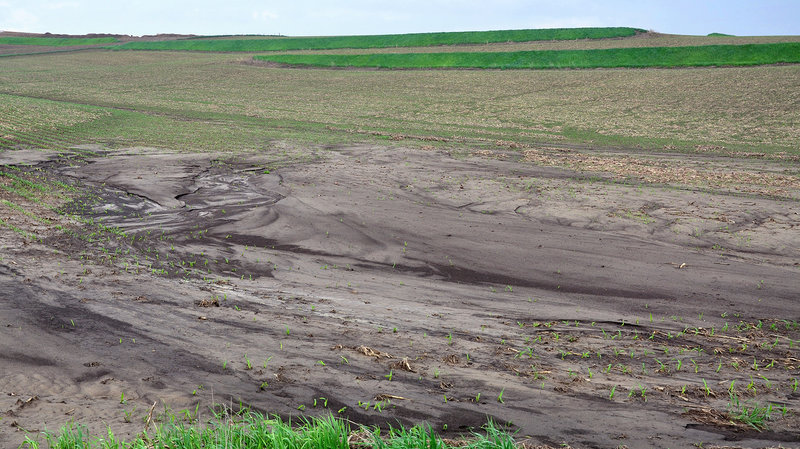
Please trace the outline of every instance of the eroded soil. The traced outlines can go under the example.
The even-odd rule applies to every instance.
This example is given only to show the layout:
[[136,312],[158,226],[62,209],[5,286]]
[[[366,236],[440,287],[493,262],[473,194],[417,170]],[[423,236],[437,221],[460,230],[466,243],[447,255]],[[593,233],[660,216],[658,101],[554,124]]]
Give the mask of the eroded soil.
[[[799,441],[800,258],[798,176],[790,162],[686,156],[677,162],[697,173],[745,173],[749,176],[681,179],[674,171],[661,177],[618,157],[624,167],[604,168],[596,159],[615,155],[592,154],[576,162],[576,171],[552,166],[541,152],[455,157],[443,151],[356,146],[316,150],[316,161],[298,165],[261,155],[183,154],[144,149],[117,150],[86,161],[65,163],[52,154],[35,160],[16,152],[2,154],[2,164],[16,164],[15,176],[71,186],[53,199],[62,215],[7,188],[0,195],[20,208],[3,205],[2,220],[43,237],[37,242],[7,227],[0,228],[0,414],[0,447],[17,447],[28,433],[57,428],[72,419],[101,434],[109,425],[117,434],[133,436],[142,430],[142,418],[154,402],[157,417],[167,408],[188,420],[209,418],[208,406],[218,403],[288,416],[329,412],[368,425],[431,423],[446,434],[465,432],[493,419],[537,444],[583,447],[791,446]],[[748,404],[775,404],[770,429],[760,433],[730,417],[730,392]],[[669,168],[674,156],[648,158],[651,166]]]

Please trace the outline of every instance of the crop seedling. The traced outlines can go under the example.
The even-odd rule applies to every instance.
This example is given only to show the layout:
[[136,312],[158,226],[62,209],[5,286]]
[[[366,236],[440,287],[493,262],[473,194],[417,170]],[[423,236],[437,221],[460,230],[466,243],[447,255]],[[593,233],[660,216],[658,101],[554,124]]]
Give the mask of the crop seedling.
[[497,401],[500,403],[504,403],[503,397],[504,393],[504,387],[499,394],[497,398]]
[[766,377],[763,375],[758,375],[764,380],[765,388],[768,390],[770,390],[772,386],[772,384],[770,380]]
[[131,423],[132,421],[132,417],[136,410],[136,409],[135,405],[134,408],[130,411],[123,411],[124,417],[123,419],[125,423]]
[[757,394],[757,389],[755,386],[755,384],[751,376],[751,379],[747,386],[746,387],[747,390],[752,392],[753,396]]
[[706,380],[703,377],[702,381],[704,386],[704,392],[706,396],[709,396],[714,393],[713,392],[709,387]]
[[746,424],[758,431],[767,430],[769,427],[767,423],[771,418],[773,406],[770,402],[765,405],[761,405],[757,403],[752,403],[744,404],[740,403],[738,396],[731,394],[730,397],[729,410],[731,418]]

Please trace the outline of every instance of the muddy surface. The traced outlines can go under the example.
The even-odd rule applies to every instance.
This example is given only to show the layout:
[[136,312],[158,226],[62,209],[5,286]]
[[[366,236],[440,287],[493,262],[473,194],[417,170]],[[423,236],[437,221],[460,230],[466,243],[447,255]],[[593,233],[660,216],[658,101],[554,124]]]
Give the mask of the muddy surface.
[[[800,209],[791,182],[776,196],[708,186],[653,185],[603,172],[583,173],[536,163],[483,157],[456,157],[441,151],[359,146],[318,150],[316,162],[291,165],[263,155],[183,154],[144,149],[117,151],[80,163],[54,161],[55,155],[30,159],[7,152],[0,163],[17,165],[16,175],[71,186],[58,200],[60,215],[34,202],[20,209],[3,206],[2,219],[42,237],[36,242],[7,227],[0,228],[0,447],[17,447],[27,435],[74,420],[101,434],[109,425],[117,434],[132,436],[143,430],[142,419],[155,402],[157,418],[169,410],[188,420],[208,418],[210,405],[246,406],[285,417],[329,412],[368,425],[429,423],[447,435],[468,431],[492,419],[536,443],[577,447],[686,447],[697,444],[739,447],[791,446],[800,441],[798,376],[800,335]],[[731,392],[745,404],[775,404],[769,430],[759,432],[731,418]],[[698,156],[688,162],[708,168],[787,172],[785,164]],[[0,195],[17,205],[25,201],[7,188]]]

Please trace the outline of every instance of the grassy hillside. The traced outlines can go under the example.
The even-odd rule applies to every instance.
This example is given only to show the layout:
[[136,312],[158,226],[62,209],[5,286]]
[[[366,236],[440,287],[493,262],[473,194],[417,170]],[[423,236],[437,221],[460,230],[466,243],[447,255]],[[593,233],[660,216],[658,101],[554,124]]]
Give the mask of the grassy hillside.
[[633,37],[616,39],[575,40],[565,41],[542,41],[461,45],[450,45],[423,47],[402,47],[359,49],[299,50],[289,50],[280,52],[280,54],[363,54],[386,53],[431,53],[460,52],[506,52],[560,50],[593,50],[617,48],[678,47],[716,45],[741,45],[779,43],[800,42],[800,36],[760,36],[738,37],[720,37],[664,35],[645,33]]
[[115,48],[123,49],[150,50],[187,50],[198,51],[243,52],[278,51],[312,49],[364,48],[411,47],[446,45],[475,44],[502,42],[518,42],[552,40],[598,39],[632,36],[645,30],[623,27],[615,28],[591,28],[545,29],[491,31],[427,33],[389,35],[316,37],[299,37],[252,39],[196,39],[150,42],[131,42]]
[[510,52],[426,53],[342,55],[278,55],[256,56],[256,59],[286,64],[331,67],[427,68],[488,68],[511,69],[652,67],[723,66],[740,66],[800,62],[800,43],[775,43],[777,44],[722,45],[679,47],[628,48],[593,50],[530,51]]
[[7,37],[0,37],[0,45],[26,45],[41,46],[56,47],[105,44],[118,42],[118,39],[112,37],[98,38],[56,38],[34,37],[22,37],[11,36]]

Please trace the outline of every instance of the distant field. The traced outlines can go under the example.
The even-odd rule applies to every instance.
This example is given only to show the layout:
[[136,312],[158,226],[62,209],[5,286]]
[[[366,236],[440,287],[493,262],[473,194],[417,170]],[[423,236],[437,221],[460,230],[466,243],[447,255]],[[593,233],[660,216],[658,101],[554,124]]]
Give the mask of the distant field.
[[0,45],[12,45],[16,46],[21,45],[56,47],[92,45],[106,44],[111,43],[118,42],[118,39],[112,37],[100,38],[55,38],[33,37],[22,37],[10,36],[8,37],[0,37]]
[[427,68],[484,68],[517,69],[584,68],[617,68],[715,66],[741,66],[800,62],[800,43],[777,43],[773,44],[733,45],[718,45],[679,47],[626,48],[595,50],[564,50],[513,52],[469,52],[384,54],[342,55],[272,55],[256,56],[255,59],[293,65],[305,65],[327,67]]
[[98,141],[162,146],[184,150],[229,151],[261,149],[280,139],[329,144],[357,141],[403,140],[403,144],[454,146],[536,145],[551,143],[636,147],[648,150],[694,151],[698,145],[717,150],[797,153],[800,139],[800,65],[748,67],[701,70],[578,70],[558,71],[500,70],[414,71],[308,70],[260,67],[245,64],[249,58],[239,55],[175,52],[125,52],[95,51],[9,58],[2,61],[0,92],[11,96],[0,99],[0,122],[7,122],[0,133],[7,143],[36,144],[37,135],[65,141],[59,147],[75,142]]
[[82,135],[85,126],[101,118],[111,116],[111,111],[89,106],[18,97],[0,94],[0,148],[12,148],[19,145],[63,150],[70,146],[81,143]]
[[616,39],[570,40],[560,41],[504,42],[486,44],[456,45],[420,47],[398,47],[363,49],[294,50],[287,50],[281,54],[362,54],[385,53],[433,53],[456,52],[505,52],[559,50],[584,50],[622,48],[702,46],[711,45],[737,45],[800,42],[800,36],[743,36],[718,37],[673,35],[654,33],[644,33],[629,37]]
[[133,50],[181,50],[227,52],[250,52],[316,49],[357,48],[415,47],[428,46],[474,44],[501,42],[513,42],[615,38],[632,36],[645,30],[633,28],[620,27],[616,28],[592,28],[546,29],[461,32],[425,33],[390,35],[312,37],[294,37],[255,39],[251,38],[237,39],[192,39],[152,42],[130,42],[114,48]]

